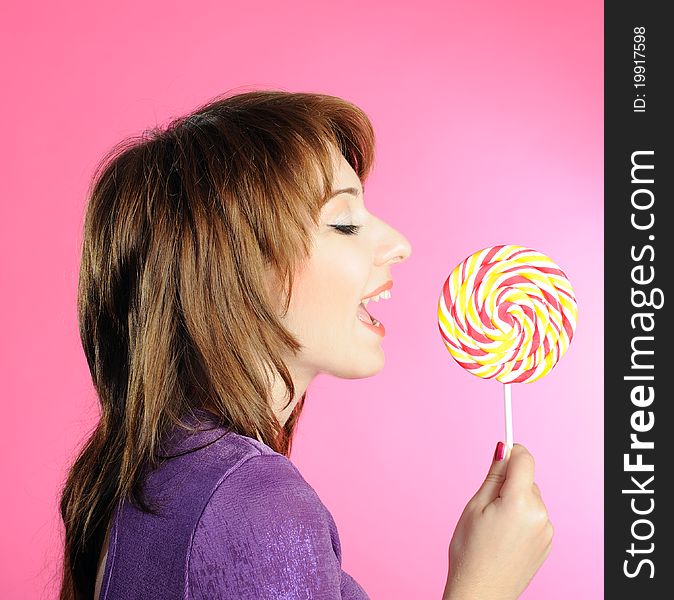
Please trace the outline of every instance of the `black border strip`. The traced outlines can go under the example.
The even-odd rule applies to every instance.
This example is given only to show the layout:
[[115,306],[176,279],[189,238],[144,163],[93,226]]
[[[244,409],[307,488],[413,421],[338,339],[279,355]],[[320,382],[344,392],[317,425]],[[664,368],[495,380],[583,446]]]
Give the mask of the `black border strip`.
[[671,317],[673,300],[671,280],[674,275],[674,220],[665,217],[672,213],[674,171],[672,118],[669,113],[674,107],[672,78],[674,53],[672,26],[663,13],[667,2],[605,2],[605,12],[605,362],[605,468],[604,561],[605,598],[673,599],[671,574],[674,569],[672,542],[672,514],[674,510],[674,421],[672,417],[674,364],[674,340]]

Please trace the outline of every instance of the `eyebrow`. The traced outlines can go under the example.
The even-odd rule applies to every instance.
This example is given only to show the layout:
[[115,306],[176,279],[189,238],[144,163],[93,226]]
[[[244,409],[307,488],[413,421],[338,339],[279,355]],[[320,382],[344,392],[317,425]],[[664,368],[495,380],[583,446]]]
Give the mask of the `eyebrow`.
[[[359,195],[360,191],[359,189],[352,187],[346,187],[348,188],[337,189],[339,190],[334,190],[329,197],[330,198],[331,198],[338,195],[342,193],[347,193],[357,197]],[[363,186],[363,194],[365,190]]]

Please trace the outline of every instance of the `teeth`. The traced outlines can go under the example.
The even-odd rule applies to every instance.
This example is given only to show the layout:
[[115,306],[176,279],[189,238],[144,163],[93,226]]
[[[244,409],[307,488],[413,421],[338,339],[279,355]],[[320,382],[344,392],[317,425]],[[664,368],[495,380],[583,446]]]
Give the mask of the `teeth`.
[[368,298],[362,301],[363,305],[366,307],[370,300],[377,302],[378,302],[380,298],[383,299],[388,299],[392,296],[390,290],[386,290],[375,296],[371,298]]

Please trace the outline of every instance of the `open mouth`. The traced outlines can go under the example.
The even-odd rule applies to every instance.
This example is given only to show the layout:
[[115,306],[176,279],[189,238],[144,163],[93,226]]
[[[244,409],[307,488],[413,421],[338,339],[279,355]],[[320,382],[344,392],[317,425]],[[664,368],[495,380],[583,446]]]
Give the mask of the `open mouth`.
[[359,320],[363,321],[363,322],[371,324],[375,326],[379,326],[380,322],[369,313],[366,308],[362,301],[358,306],[358,310],[357,312]]
[[361,300],[357,310],[358,319],[362,321],[367,326],[374,329],[375,332],[381,335],[384,335],[384,327],[382,323],[372,315],[371,315],[367,309],[368,304],[372,302],[378,302],[383,299],[388,300],[391,296],[390,290],[393,284],[392,280],[389,281],[375,290],[369,295]]

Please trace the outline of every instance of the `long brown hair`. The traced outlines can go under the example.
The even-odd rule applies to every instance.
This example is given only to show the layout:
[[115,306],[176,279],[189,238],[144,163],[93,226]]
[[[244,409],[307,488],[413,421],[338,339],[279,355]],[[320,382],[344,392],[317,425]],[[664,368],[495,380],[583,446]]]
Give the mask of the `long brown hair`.
[[[117,501],[126,497],[144,510],[152,511],[142,495],[143,472],[158,465],[158,444],[171,427],[182,426],[181,416],[199,407],[217,415],[223,425],[245,436],[256,437],[278,452],[289,457],[293,433],[307,394],[303,395],[282,427],[271,408],[270,373],[276,370],[286,384],[289,405],[296,392],[282,356],[297,352],[302,346],[279,321],[279,298],[285,297],[284,313],[289,309],[294,273],[310,253],[312,229],[318,225],[320,210],[331,190],[335,150],[341,153],[364,183],[374,160],[374,131],[365,112],[346,100],[322,94],[261,90],[217,97],[190,114],[120,142],[100,161],[91,183],[84,226],[78,292],[79,333],[100,405],[101,418],[69,471],[61,497],[60,511],[65,527],[65,545],[60,599],[93,598],[97,563],[108,522]],[[274,273],[281,285],[280,295],[269,291],[267,273]]]

